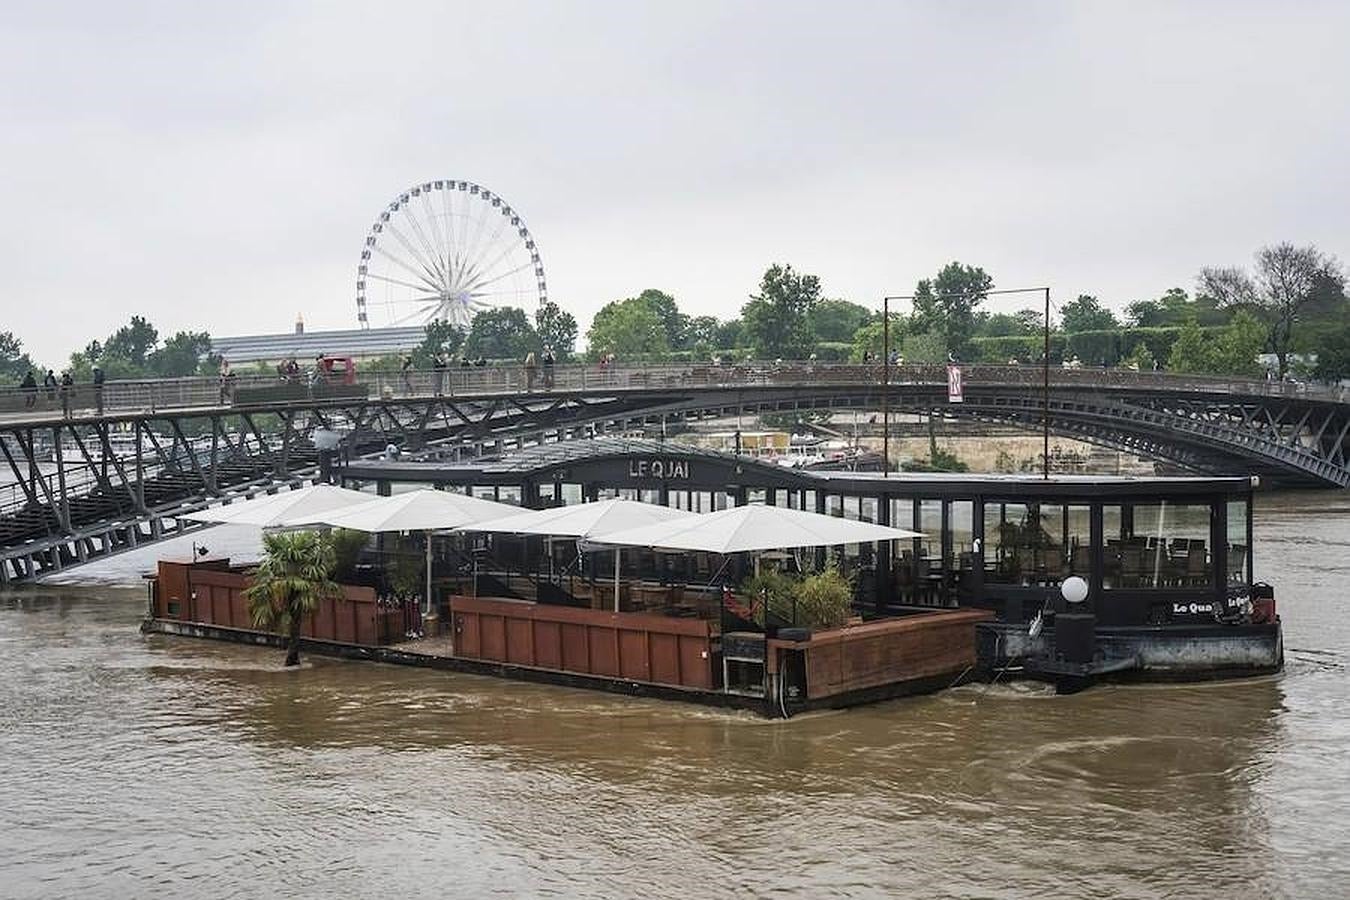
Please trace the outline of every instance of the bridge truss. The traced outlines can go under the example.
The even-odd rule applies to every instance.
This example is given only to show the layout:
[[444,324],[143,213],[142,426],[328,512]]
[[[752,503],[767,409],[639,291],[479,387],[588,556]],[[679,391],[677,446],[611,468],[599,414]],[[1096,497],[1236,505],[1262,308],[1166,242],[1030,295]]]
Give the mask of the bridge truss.
[[[731,367],[694,366],[607,370],[560,366],[547,386],[514,369],[493,368],[372,378],[340,389],[277,387],[275,378],[243,383],[222,399],[215,379],[109,385],[102,415],[88,407],[93,397],[76,398],[71,418],[1,391],[0,453],[0,529],[0,582],[27,579],[197,526],[179,516],[214,503],[297,485],[317,477],[318,457],[311,438],[316,427],[340,432],[347,457],[370,456],[393,443],[410,452],[437,451],[471,455],[604,432],[662,428],[687,419],[812,409],[878,409],[884,387],[892,412],[929,414],[1040,429],[1045,412],[1038,369],[966,366],[963,402],[949,403],[944,366],[900,367],[883,387],[878,367],[782,364]],[[1273,485],[1350,487],[1350,407],[1341,396],[1283,385],[1111,372],[1053,370],[1048,418],[1052,433],[1155,458],[1201,473],[1254,474]]]

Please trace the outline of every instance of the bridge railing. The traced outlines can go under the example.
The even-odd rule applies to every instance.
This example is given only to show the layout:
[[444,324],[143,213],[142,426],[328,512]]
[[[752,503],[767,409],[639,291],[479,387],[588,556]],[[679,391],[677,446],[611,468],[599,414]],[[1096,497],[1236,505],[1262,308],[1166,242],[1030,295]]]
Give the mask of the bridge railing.
[[[270,374],[240,374],[227,379],[216,377],[109,381],[102,387],[102,408],[105,414],[148,414],[195,409],[211,410],[250,405],[272,406],[317,399],[359,396],[373,400],[436,396],[469,397],[569,391],[644,390],[657,388],[851,385],[868,386],[881,384],[883,368],[878,364],[848,364],[807,361],[755,361],[732,364],[666,364],[602,367],[595,365],[538,366],[531,373],[522,366],[453,367],[443,370],[383,371],[361,372],[352,386],[339,380],[285,379]],[[1350,393],[1342,386],[1133,371],[1124,369],[1050,369],[1050,387],[1092,390],[1129,390],[1225,394],[1347,402]],[[65,407],[82,417],[98,410],[100,397],[92,384],[83,383],[67,389],[0,387],[0,414],[12,420],[60,419]],[[1040,387],[1045,373],[1036,366],[971,365],[962,365],[964,385],[972,391],[989,385]],[[945,385],[948,368],[941,364],[911,364],[890,367],[891,384]]]

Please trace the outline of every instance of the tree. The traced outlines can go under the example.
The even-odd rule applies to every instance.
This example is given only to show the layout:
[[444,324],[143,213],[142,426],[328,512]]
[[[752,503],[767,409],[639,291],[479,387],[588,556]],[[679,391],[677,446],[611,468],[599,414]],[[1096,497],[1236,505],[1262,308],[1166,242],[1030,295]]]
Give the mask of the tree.
[[1213,370],[1214,362],[1212,346],[1193,318],[1184,325],[1177,339],[1173,344],[1167,365],[1169,371],[1181,373],[1205,373]]
[[805,358],[809,353],[813,344],[807,316],[820,299],[821,287],[817,276],[795,272],[790,265],[782,266],[775,264],[764,273],[758,295],[752,295],[741,311],[746,336],[759,358]]
[[554,302],[548,301],[536,310],[535,315],[536,332],[542,345],[553,351],[556,361],[564,362],[574,354],[578,332],[578,323],[573,315],[563,310]]
[[633,299],[648,308],[657,315],[661,322],[666,335],[666,343],[670,349],[677,349],[685,347],[688,317],[679,312],[677,304],[673,297],[658,289],[646,289]]
[[1316,344],[1317,362],[1312,375],[1318,378],[1330,382],[1337,382],[1350,377],[1350,322],[1343,321],[1339,326],[1322,330]]
[[337,557],[328,534],[312,531],[264,533],[264,559],[252,575],[245,593],[254,626],[287,635],[285,666],[296,666],[299,661],[300,632],[304,618],[314,612],[323,599],[340,596],[341,588],[332,579]]
[[[855,361],[861,361],[865,353],[870,352],[876,360],[880,361],[887,348],[884,347],[886,332],[882,315],[875,315],[855,331],[852,339],[853,345],[849,358]],[[890,349],[899,350],[910,326],[909,318],[901,314],[892,313],[889,331]],[[942,355],[945,360],[945,347]]]
[[1079,295],[1076,299],[1065,304],[1061,309],[1061,318],[1062,330],[1066,333],[1073,333],[1113,329],[1120,326],[1112,312],[1101,305],[1096,297],[1089,295]]
[[1127,367],[1140,371],[1154,371],[1157,367],[1157,361],[1145,342],[1140,341],[1123,361]]
[[[948,352],[946,343],[942,335],[929,332],[907,335],[900,347],[901,354],[907,364],[946,362]],[[892,336],[892,344],[896,343],[896,339]]]
[[[30,356],[22,350],[22,341],[9,332],[0,332],[0,381],[18,383],[27,373],[35,368]],[[35,377],[40,377],[39,373],[35,373]]]
[[1030,325],[1022,314],[994,313],[977,317],[977,332],[979,336],[990,337],[1000,337],[1030,334],[1039,329],[1040,314],[1033,311],[1022,311],[1034,313],[1036,325]]
[[1236,309],[1245,308],[1259,315],[1267,327],[1266,345],[1277,355],[1278,373],[1282,379],[1288,372],[1295,327],[1300,321],[1306,307],[1331,295],[1344,294],[1344,276],[1338,262],[1312,245],[1297,247],[1287,242],[1262,248],[1257,252],[1255,274],[1250,274],[1238,267],[1202,269],[1199,278],[1201,290],[1223,307]]
[[714,316],[697,316],[689,319],[685,332],[685,339],[687,348],[706,355],[718,347],[719,334],[722,324]]
[[1258,358],[1264,347],[1267,332],[1262,324],[1255,316],[1241,309],[1211,344],[1208,371],[1214,374],[1230,375],[1246,377],[1257,377],[1262,373]]
[[746,345],[747,339],[743,322],[739,317],[719,323],[714,344],[715,349],[726,350],[736,349]]
[[620,357],[667,355],[671,348],[665,323],[655,308],[644,299],[648,291],[638,297],[608,303],[597,312],[587,333],[588,348],[593,357],[613,352]]
[[158,339],[158,331],[142,316],[133,316],[128,324],[118,329],[103,345],[103,359],[110,361],[124,361],[136,369],[144,371],[150,354],[154,349]]
[[195,375],[199,369],[200,361],[210,354],[211,338],[207,332],[180,331],[164,341],[163,345],[150,353],[148,361],[149,372],[161,377],[185,377]]
[[[411,353],[415,367],[428,368],[432,366],[438,354],[453,355],[463,346],[466,334],[458,327],[447,320],[435,319],[424,326],[424,336],[422,342]],[[398,369],[398,363],[393,368]]]
[[864,306],[841,299],[823,299],[813,305],[808,311],[807,324],[815,342],[845,342],[852,341],[857,330],[873,317],[873,312]]
[[472,320],[469,333],[464,342],[465,355],[476,357],[480,356],[490,359],[523,360],[528,353],[541,351],[539,339],[526,314],[522,309],[511,307],[501,307],[480,312]]
[[913,327],[916,332],[929,332],[944,335],[949,350],[963,356],[976,329],[976,312],[994,285],[993,279],[981,268],[963,265],[954,261],[943,268],[934,279],[924,279],[917,284],[913,301]]

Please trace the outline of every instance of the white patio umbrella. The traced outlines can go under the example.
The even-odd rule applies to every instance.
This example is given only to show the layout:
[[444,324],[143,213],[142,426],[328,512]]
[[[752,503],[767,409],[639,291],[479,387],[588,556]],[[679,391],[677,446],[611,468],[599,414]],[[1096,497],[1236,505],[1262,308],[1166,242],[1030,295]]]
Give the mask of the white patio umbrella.
[[319,484],[271,495],[254,497],[250,499],[186,514],[182,518],[205,522],[253,525],[265,528],[278,528],[322,524],[322,515],[344,508],[367,503],[378,499],[375,495],[325,484]]
[[917,532],[783,507],[749,504],[620,532],[599,534],[590,538],[594,543],[712,552],[723,554],[762,550],[835,546],[845,544],[922,537]]
[[[693,513],[663,506],[621,499],[602,501],[536,510],[468,526],[466,530],[576,538],[580,541],[588,541],[601,534],[619,534],[675,520],[693,518]],[[616,549],[614,569],[615,611],[619,606],[620,555]]]
[[518,507],[452,492],[429,489],[420,489],[392,496],[375,498],[369,502],[322,513],[322,524],[373,533],[420,531],[426,533],[426,581],[425,604],[430,612],[432,555],[429,531],[459,529],[476,522],[501,518],[521,511]]

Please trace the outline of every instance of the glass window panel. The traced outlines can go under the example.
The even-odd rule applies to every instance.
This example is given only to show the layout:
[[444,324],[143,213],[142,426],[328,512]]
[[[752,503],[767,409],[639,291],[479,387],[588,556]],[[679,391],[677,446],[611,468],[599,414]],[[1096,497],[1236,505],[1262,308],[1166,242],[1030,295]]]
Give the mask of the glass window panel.
[[656,504],[660,504],[660,491],[651,489],[640,489],[638,498],[642,503]]
[[878,502],[876,498],[872,497],[864,497],[860,499],[860,511],[859,516],[860,520],[870,523],[876,523],[878,512]]
[[1090,507],[1085,505],[1073,505],[1066,508],[1065,525],[1066,523],[1065,562],[1066,566],[1062,576],[1077,575],[1090,580],[1091,570],[1091,514]]
[[920,505],[918,526],[916,530],[922,532],[923,537],[919,540],[921,555],[931,560],[940,560],[941,556],[942,521],[942,500],[921,500]]
[[837,494],[827,494],[825,498],[825,514],[834,517],[843,517],[843,498]]
[[746,493],[746,503],[758,503],[762,504],[766,502],[766,490],[761,488],[749,488]]
[[854,496],[845,496],[841,498],[842,500],[842,517],[856,521],[860,518],[861,502],[861,498]]
[[498,501],[504,503],[515,505],[521,505],[521,490],[519,486],[501,486],[498,491]]
[[1212,584],[1211,557],[1209,544],[1211,513],[1209,505],[1164,503],[1138,504],[1119,508],[1119,537],[1113,537],[1115,512],[1103,516],[1107,542],[1103,584],[1108,588],[1138,589],[1201,587]]
[[1227,584],[1232,585],[1244,585],[1248,583],[1250,568],[1250,548],[1247,543],[1249,507],[1248,501],[1244,500],[1228,501],[1226,510],[1227,524]]
[[912,499],[906,498],[891,498],[890,503],[890,522],[893,527],[908,530],[914,530],[914,505]]
[[561,492],[562,500],[564,505],[574,505],[582,502],[582,490],[580,484],[572,483],[563,483],[561,486]]
[[948,517],[948,529],[951,535],[952,552],[959,558],[960,554],[970,552],[973,535],[973,502],[966,500],[950,501]]

